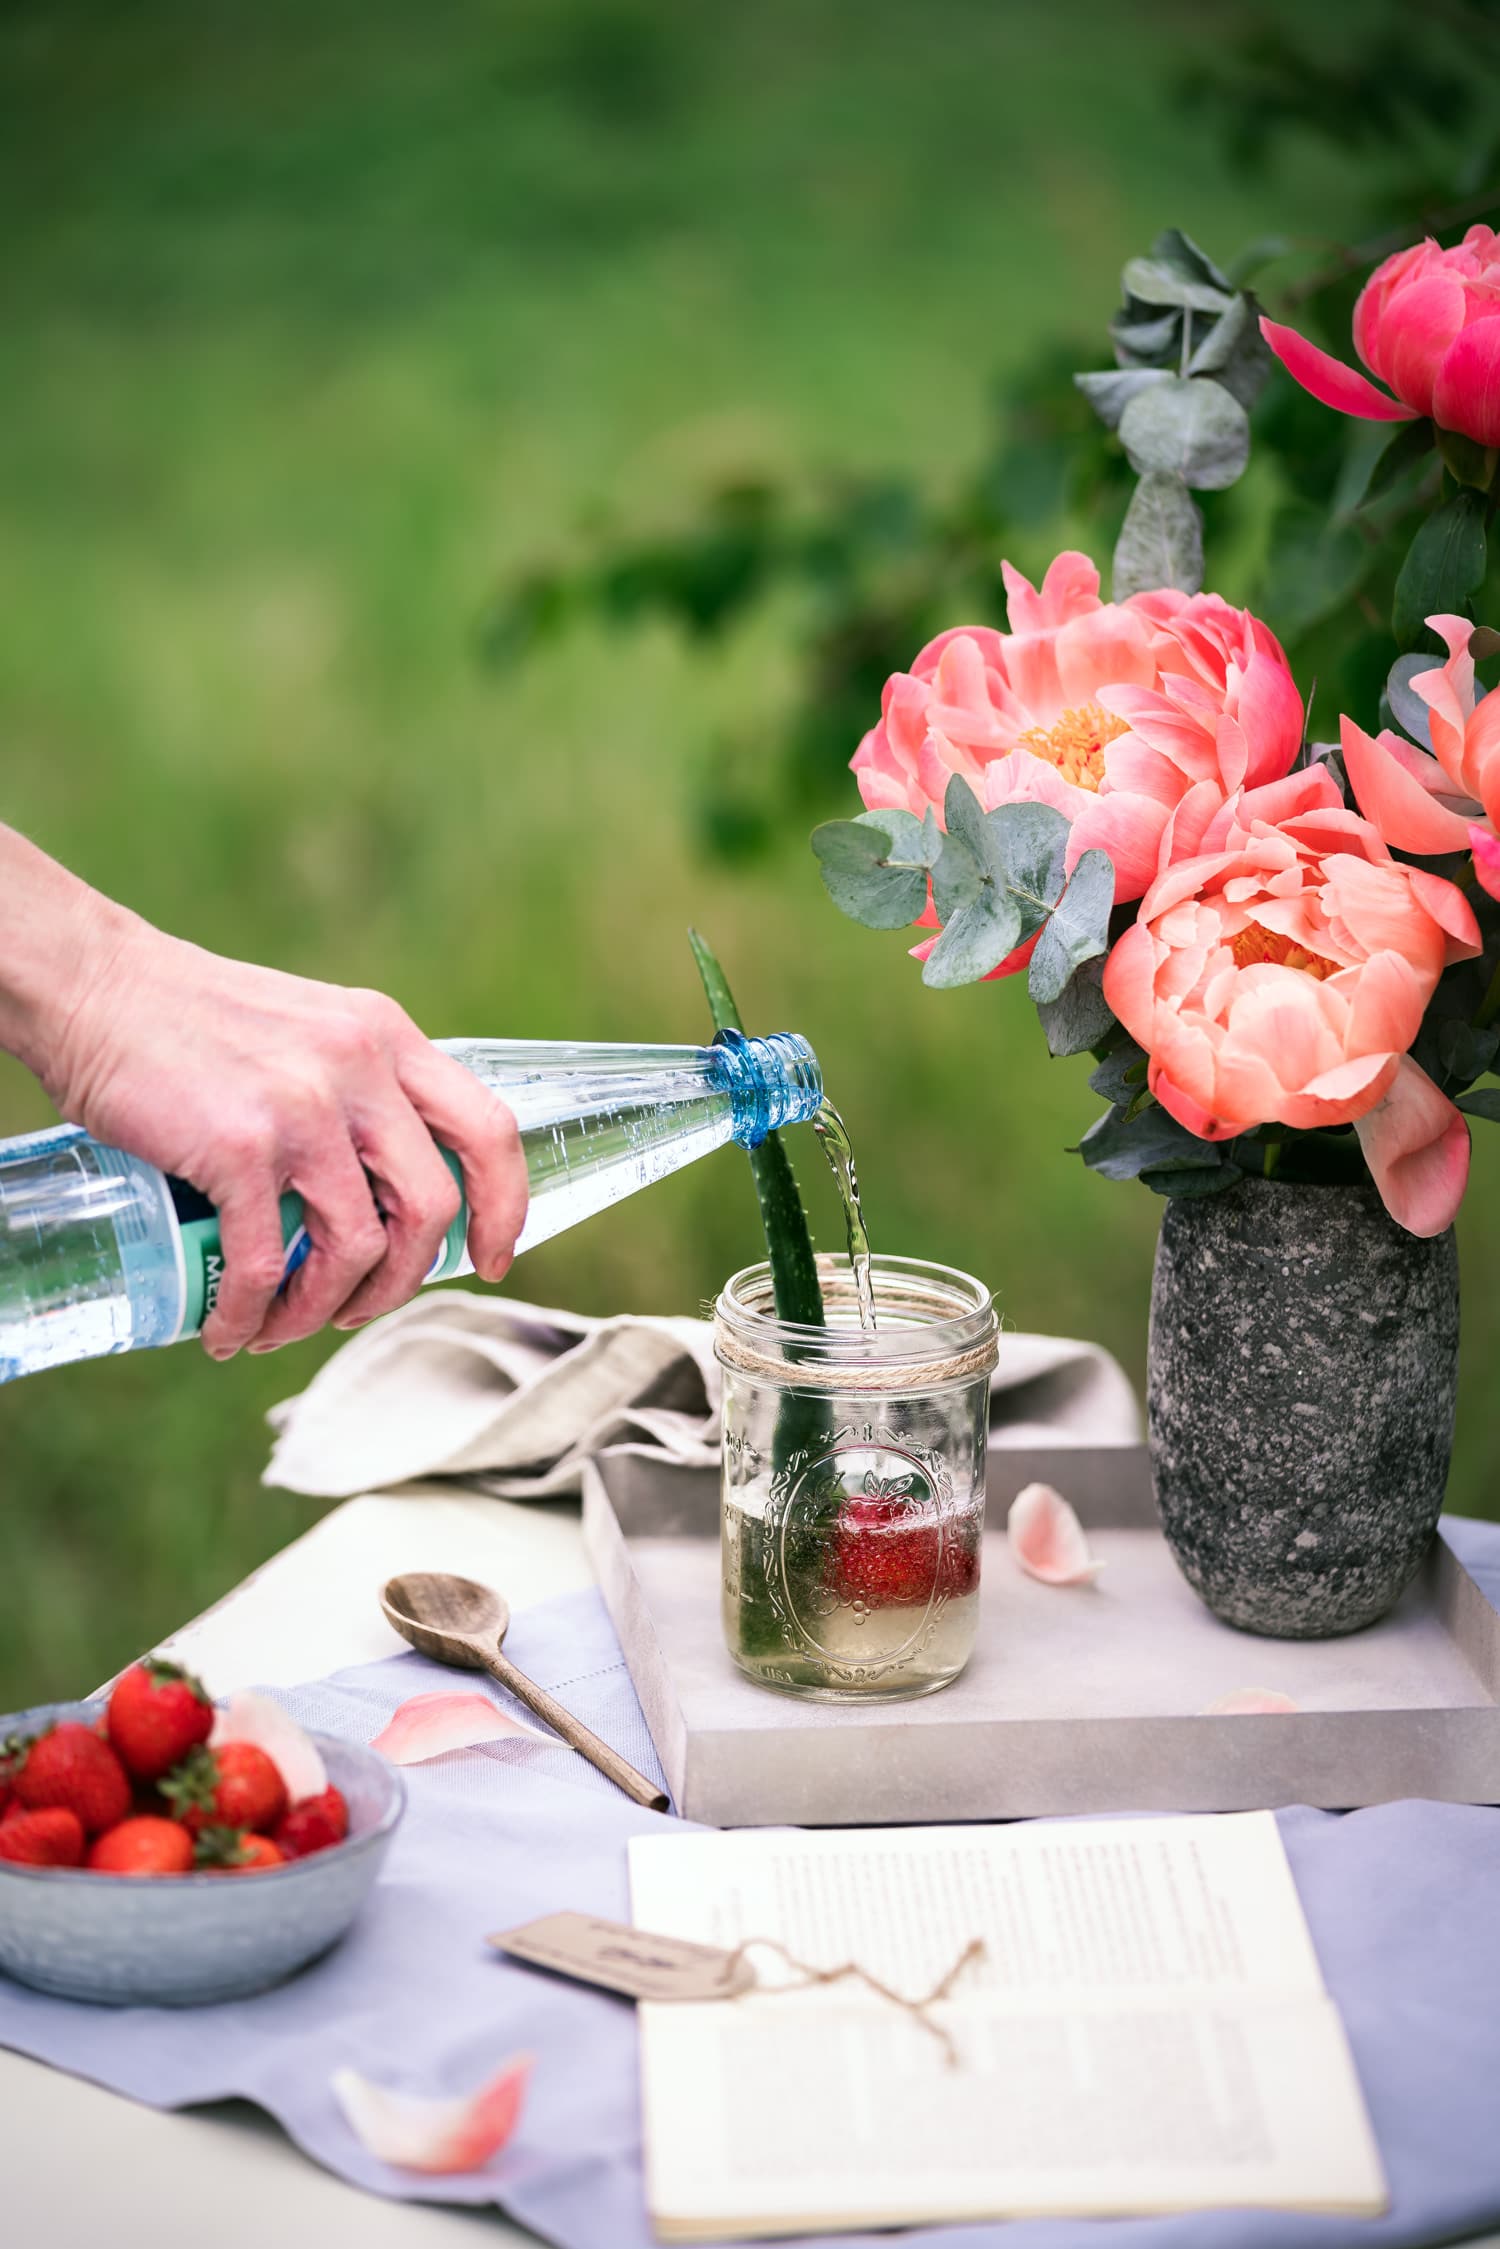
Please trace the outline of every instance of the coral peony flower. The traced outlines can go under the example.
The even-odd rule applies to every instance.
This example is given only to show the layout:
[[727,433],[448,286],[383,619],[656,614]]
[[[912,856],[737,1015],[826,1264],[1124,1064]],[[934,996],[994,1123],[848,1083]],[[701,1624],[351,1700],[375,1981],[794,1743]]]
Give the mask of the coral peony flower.
[[1149,1089],[1176,1119],[1201,1138],[1220,1141],[1272,1121],[1303,1130],[1353,1122],[1378,1190],[1391,1216],[1415,1235],[1436,1235],[1452,1221],[1466,1184],[1470,1144],[1464,1119],[1407,1054],[1443,967],[1480,951],[1477,923],[1460,890],[1435,875],[1394,862],[1374,827],[1343,806],[1333,777],[1323,772],[1280,823],[1243,819],[1243,806],[1227,805],[1205,831],[1201,855],[1168,868],[1144,897],[1137,922],[1117,941],[1106,964],[1103,992],[1117,1016],[1150,1057]]
[[1440,427],[1465,435],[1486,448],[1500,445],[1500,236],[1488,225],[1474,225],[1459,246],[1446,251],[1430,238],[1387,259],[1376,269],[1356,302],[1352,336],[1359,359],[1397,395],[1393,398],[1288,327],[1263,318],[1260,325],[1267,343],[1301,386],[1326,405],[1353,417],[1395,421],[1430,415]]
[[1477,878],[1488,894],[1500,900],[1500,693],[1476,701],[1474,665],[1468,649],[1473,626],[1458,615],[1435,615],[1426,621],[1450,649],[1447,662],[1411,678],[1411,688],[1428,707],[1434,756],[1388,730],[1373,739],[1347,717],[1341,719],[1342,751],[1350,783],[1361,810],[1392,848],[1421,856],[1472,850]]
[[1098,571],[1082,553],[1063,553],[1050,565],[1040,592],[1005,564],[1011,630],[960,628],[942,634],[886,686],[881,721],[864,738],[852,762],[866,807],[941,812],[949,779],[961,774],[987,809],[1026,798],[1046,802],[1070,820],[1069,867],[1089,848],[1105,849],[1115,867],[1117,900],[1134,900],[1154,881],[1176,809],[1196,786],[1204,795],[1203,817],[1237,789],[1285,775],[1301,744],[1303,707],[1278,642],[1262,623],[1214,596],[1162,591],[1108,605],[1100,599]]

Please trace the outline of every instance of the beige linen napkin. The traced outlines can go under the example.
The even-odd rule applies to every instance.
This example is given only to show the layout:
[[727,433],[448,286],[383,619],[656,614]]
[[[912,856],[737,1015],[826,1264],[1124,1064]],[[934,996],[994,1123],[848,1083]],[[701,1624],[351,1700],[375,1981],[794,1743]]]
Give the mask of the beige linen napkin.
[[[583,1462],[612,1443],[644,1443],[677,1460],[711,1465],[716,1458],[720,1371],[712,1355],[712,1323],[697,1319],[622,1315],[600,1320],[492,1295],[447,1291],[425,1294],[356,1335],[322,1368],[305,1392],[271,1411],[276,1438],[264,1482],[317,1497],[344,1497],[436,1475],[462,1477],[507,1497],[542,1497],[579,1491]],[[1004,1446],[1128,1443],[1140,1436],[1138,1404],[1118,1362],[1097,1346],[1067,1339],[1004,1332],[992,1388],[991,1443]]]

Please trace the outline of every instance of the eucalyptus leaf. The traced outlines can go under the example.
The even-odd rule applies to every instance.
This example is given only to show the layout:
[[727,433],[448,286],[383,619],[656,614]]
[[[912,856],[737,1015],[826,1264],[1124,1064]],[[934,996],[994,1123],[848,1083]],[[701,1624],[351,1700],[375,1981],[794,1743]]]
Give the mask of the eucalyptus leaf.
[[1091,1090],[1117,1107],[1128,1108],[1139,1099],[1145,1090],[1149,1058],[1133,1039],[1122,1038],[1090,1075],[1088,1082]]
[[1084,963],[1107,952],[1109,941],[1109,922],[1114,900],[1114,867],[1105,850],[1091,848],[1080,856],[1063,894],[1047,920],[1033,952],[1029,968],[1028,987],[1031,998],[1040,1005],[1057,1002],[1073,975]]
[[1500,1123],[1500,1086],[1486,1087],[1461,1095],[1456,1102],[1458,1109],[1468,1115]]
[[1115,550],[1112,593],[1116,603],[1135,593],[1173,587],[1190,594],[1200,590],[1203,577],[1203,540],[1201,516],[1180,479],[1160,471],[1142,477],[1130,503]]
[[940,857],[932,872],[933,903],[940,922],[945,924],[956,914],[974,903],[980,894],[984,880],[978,860],[961,838],[950,829]]
[[1181,229],[1170,226],[1159,233],[1152,245],[1151,257],[1194,279],[1226,292],[1234,286],[1227,276],[1198,244]]
[[1155,1101],[1131,1117],[1116,1107],[1100,1117],[1084,1136],[1078,1150],[1087,1166],[1116,1181],[1138,1177],[1147,1171],[1159,1173],[1171,1170],[1212,1169],[1219,1165],[1234,1170],[1215,1154],[1214,1144],[1203,1141],[1182,1126]]
[[1014,951],[1022,936],[1021,904],[1009,894],[988,881],[974,900],[958,910],[945,924],[923,967],[923,982],[931,988],[947,989],[975,982],[989,975]]
[[1191,276],[1178,264],[1162,258],[1150,257],[1131,259],[1123,269],[1122,284],[1128,296],[1148,305],[1169,307],[1216,315],[1227,311],[1231,298],[1227,287],[1217,287]]
[[1260,331],[1259,308],[1253,296],[1242,292],[1234,297],[1227,312],[1216,322],[1190,356],[1187,371],[1191,377],[1213,377],[1246,409],[1254,404],[1275,361]]
[[1029,936],[1049,915],[1063,893],[1066,881],[1065,860],[1070,825],[1060,812],[1042,803],[1023,801],[1000,806],[983,817],[992,843],[995,876],[1017,900],[1023,915],[1023,936]]
[[1386,679],[1385,696],[1394,720],[1411,739],[1431,754],[1434,746],[1431,735],[1429,707],[1414,691],[1411,685],[1412,678],[1436,669],[1435,659],[1430,654],[1415,652],[1397,658]]
[[1227,1161],[1221,1161],[1215,1165],[1143,1170],[1137,1175],[1141,1183],[1158,1195],[1171,1199],[1200,1197],[1222,1193],[1235,1186],[1244,1175],[1239,1166]]
[[1127,308],[1110,322],[1109,333],[1120,368],[1133,369],[1159,365],[1175,369],[1181,350],[1181,315],[1175,312],[1153,315],[1144,312],[1134,313]]
[[927,899],[927,873],[941,852],[943,837],[930,810],[922,822],[903,810],[887,810],[822,824],[811,836],[827,893],[840,911],[868,928],[888,930],[906,927],[924,911]]
[[1116,429],[1126,405],[1142,389],[1171,380],[1168,370],[1142,367],[1074,374],[1074,384],[1087,399],[1107,428]]
[[1201,377],[1174,378],[1141,391],[1124,405],[1118,432],[1132,466],[1140,473],[1156,471],[1177,475],[1188,487],[1209,490],[1225,489],[1241,476],[1249,458],[1250,432],[1246,409],[1221,383]]
[[1461,613],[1484,578],[1486,568],[1485,495],[1467,487],[1428,517],[1413,539],[1396,581],[1392,620],[1395,636],[1402,649],[1411,649],[1425,631],[1425,619],[1432,614]]
[[985,813],[967,782],[955,775],[944,797],[948,836],[933,875],[934,902],[944,927],[924,966],[924,981],[935,988],[948,988],[987,976],[1045,921],[1064,890],[1068,822],[1051,807],[1032,802],[1012,803]]
[[1038,1003],[1038,1015],[1050,1053],[1055,1059],[1094,1050],[1116,1027],[1115,1019],[1101,991],[1102,963],[1090,960],[1070,980],[1055,1001]]
[[1480,1027],[1461,1020],[1446,1020],[1437,1029],[1437,1051],[1442,1067],[1451,1083],[1467,1086],[1491,1067],[1500,1048],[1500,1028],[1493,1026]]

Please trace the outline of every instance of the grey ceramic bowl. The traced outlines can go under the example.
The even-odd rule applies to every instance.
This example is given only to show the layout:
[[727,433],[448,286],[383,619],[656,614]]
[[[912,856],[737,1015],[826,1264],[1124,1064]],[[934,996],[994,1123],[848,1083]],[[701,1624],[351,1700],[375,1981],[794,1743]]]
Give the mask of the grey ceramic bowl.
[[[208,1873],[152,1878],[109,1877],[80,1870],[28,1868],[0,1860],[0,1972],[50,1994],[102,2004],[196,2005],[245,1997],[279,1982],[329,1949],[349,1928],[375,1880],[405,1806],[405,1787],[398,1773],[367,1748],[315,1734],[329,1777],[349,1802],[350,1835],[344,1844],[263,1872],[234,1878]],[[97,1701],[43,1706],[0,1719],[0,1736],[31,1733],[57,1719],[97,1720],[105,1705]]]

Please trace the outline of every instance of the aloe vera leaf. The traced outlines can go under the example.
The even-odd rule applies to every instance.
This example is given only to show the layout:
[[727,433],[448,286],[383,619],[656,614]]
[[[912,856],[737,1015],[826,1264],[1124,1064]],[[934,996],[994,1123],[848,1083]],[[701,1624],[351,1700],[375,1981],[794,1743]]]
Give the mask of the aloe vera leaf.
[[[773,1133],[749,1153],[768,1250],[778,1318],[822,1327],[824,1309],[809,1229],[793,1167],[778,1134]],[[772,1572],[779,1573],[777,1558],[760,1525],[747,1517],[742,1525],[741,1594],[736,1629],[739,1647],[746,1657],[786,1658],[787,1646],[778,1608],[769,1595]],[[815,1395],[791,1392],[779,1400],[771,1449],[772,1476],[781,1478],[797,1457],[822,1454],[832,1439],[826,1402]],[[743,1023],[716,955],[697,931],[689,930],[689,938],[716,1028],[743,1031]],[[813,1555],[811,1572],[793,1570],[809,1591],[822,1570],[821,1549]]]
[[[811,1235],[795,1172],[780,1135],[773,1130],[757,1148],[748,1151],[767,1247],[778,1319],[816,1326],[824,1325],[824,1309]],[[696,930],[689,930],[689,940],[716,1028],[743,1031],[744,1027],[722,968],[710,946]]]

